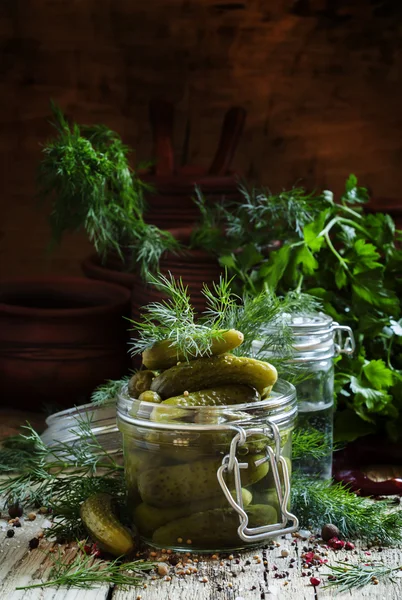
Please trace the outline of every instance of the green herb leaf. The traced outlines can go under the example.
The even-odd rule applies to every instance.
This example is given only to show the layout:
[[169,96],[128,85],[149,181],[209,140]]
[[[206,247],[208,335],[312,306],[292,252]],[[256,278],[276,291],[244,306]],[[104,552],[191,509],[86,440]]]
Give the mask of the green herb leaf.
[[380,390],[387,389],[392,386],[394,382],[394,378],[393,373],[389,368],[387,368],[383,360],[379,359],[380,360],[370,360],[367,364],[363,366],[363,370],[364,374],[370,383],[375,389]]

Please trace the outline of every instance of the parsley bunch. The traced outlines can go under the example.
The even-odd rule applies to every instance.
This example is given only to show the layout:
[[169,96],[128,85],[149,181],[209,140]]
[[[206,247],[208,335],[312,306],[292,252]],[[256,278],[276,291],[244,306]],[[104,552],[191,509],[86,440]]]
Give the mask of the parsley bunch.
[[265,190],[259,191],[242,188],[243,202],[235,207],[220,206],[216,210],[220,217],[220,226],[226,230],[226,238],[220,252],[220,262],[235,276],[241,288],[254,293],[267,289],[282,294],[294,289],[306,292],[321,300],[324,311],[336,321],[353,329],[358,347],[353,359],[338,357],[336,365],[336,391],[338,406],[336,417],[336,434],[338,440],[350,441],[361,435],[384,430],[394,439],[398,437],[402,420],[402,325],[400,300],[402,289],[402,250],[398,247],[402,237],[390,216],[381,213],[365,214],[364,205],[368,200],[367,190],[359,186],[356,177],[352,175],[347,180],[345,190],[338,202],[334,201],[332,193],[312,194],[300,188],[274,195]]

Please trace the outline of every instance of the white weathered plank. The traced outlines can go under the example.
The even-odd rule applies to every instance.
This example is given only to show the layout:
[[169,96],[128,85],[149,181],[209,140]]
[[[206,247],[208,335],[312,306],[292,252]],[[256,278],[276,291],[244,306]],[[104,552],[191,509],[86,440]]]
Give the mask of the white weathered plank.
[[[7,538],[5,532],[8,527],[5,520],[1,521],[2,526],[0,548],[0,598],[6,600],[105,600],[108,596],[110,587],[106,585],[88,590],[61,588],[36,588],[29,590],[15,590],[18,587],[40,583],[43,576],[44,580],[51,567],[51,561],[46,557],[46,552],[52,548],[52,543],[42,540],[38,549],[30,551],[28,543],[41,529],[45,517],[38,515],[34,522],[24,521],[22,528],[14,528],[15,534],[13,538]],[[66,555],[67,560],[70,553],[72,559],[74,551],[69,549]]]
[[[395,583],[390,582],[367,586],[359,590],[342,594],[337,590],[324,590],[322,586],[318,587],[316,597],[314,588],[310,584],[309,577],[301,577],[302,567],[301,552],[306,542],[298,542],[297,547],[291,546],[290,541],[281,539],[279,548],[272,550],[257,550],[250,553],[241,553],[240,565],[223,558],[224,565],[222,568],[217,561],[202,561],[200,556],[199,574],[182,577],[172,576],[171,582],[158,578],[153,581],[148,579],[146,588],[137,588],[135,593],[131,590],[115,590],[112,600],[132,600],[138,593],[142,600],[189,600],[193,598],[200,600],[265,600],[278,598],[285,600],[323,600],[338,599],[365,600],[370,597],[380,600],[399,600],[402,596],[402,579],[397,579]],[[362,550],[357,555],[349,552],[337,552],[329,551],[328,559],[331,564],[346,557],[350,562],[376,559],[395,566],[402,563],[401,551],[397,549],[387,549],[380,553],[374,551],[367,557]],[[290,576],[285,579],[277,579],[273,576],[280,571],[288,571]],[[322,576],[327,570],[324,565],[319,572],[312,573],[323,581],[327,578]],[[285,558],[280,557],[282,548],[289,550],[289,556]],[[290,558],[296,561],[293,568],[289,568]],[[204,576],[209,579],[205,584],[201,580]],[[253,556],[258,556],[261,562],[256,561]],[[274,565],[278,567],[278,571],[273,570]],[[251,564],[246,566],[247,559]],[[268,564],[264,566],[264,559]]]

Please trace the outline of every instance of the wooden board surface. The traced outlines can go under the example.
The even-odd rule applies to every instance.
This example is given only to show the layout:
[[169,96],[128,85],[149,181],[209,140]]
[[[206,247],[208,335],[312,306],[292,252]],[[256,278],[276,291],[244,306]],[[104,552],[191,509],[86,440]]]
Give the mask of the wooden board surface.
[[[302,549],[308,542],[299,539],[296,546],[291,545],[291,540],[278,539],[280,545],[272,550],[258,550],[241,554],[238,564],[236,559],[202,560],[197,564],[198,573],[186,576],[174,575],[172,566],[170,582],[153,572],[144,578],[145,585],[125,590],[117,589],[111,590],[107,585],[89,590],[61,588],[37,588],[29,590],[16,590],[17,587],[37,584],[49,571],[52,562],[47,554],[54,545],[42,539],[38,549],[29,551],[27,542],[39,532],[46,517],[38,516],[34,522],[25,522],[21,528],[15,529],[15,536],[10,539],[6,537],[7,521],[0,519],[0,599],[7,600],[131,600],[141,596],[141,600],[241,600],[265,600],[278,598],[286,600],[309,600],[343,598],[358,600],[373,598],[384,600],[399,600],[402,596],[402,578],[396,578],[394,583],[370,585],[346,594],[318,588],[316,597],[308,576],[300,577],[303,570]],[[338,553],[329,550],[329,564],[347,557],[349,561],[377,559],[383,560],[386,564],[397,565],[402,562],[401,551],[396,549],[387,549],[379,553],[374,549],[370,549],[371,555],[367,556],[361,548],[357,554],[343,551]],[[75,552],[74,547],[64,547],[66,560],[71,559]],[[284,579],[276,579],[274,575],[286,571],[290,574]],[[289,555],[284,558],[280,552],[288,549]],[[291,558],[295,560],[293,568],[289,568]],[[326,571],[325,566],[320,568],[320,574]]]
[[[394,582],[381,583],[377,586],[371,585],[351,593],[341,594],[337,591],[325,590],[321,586],[315,590],[310,584],[308,575],[303,578],[303,549],[311,544],[305,539],[277,539],[278,546],[270,549],[260,549],[238,555],[231,559],[222,557],[216,560],[198,558],[200,562],[191,564],[198,568],[198,573],[176,576],[174,567],[170,567],[169,581],[153,572],[144,578],[144,585],[126,590],[112,589],[107,585],[88,590],[49,587],[26,590],[16,590],[16,588],[40,583],[41,579],[45,580],[51,566],[49,552],[56,546],[43,538],[37,549],[29,551],[29,541],[41,532],[47,520],[46,516],[38,515],[34,521],[22,520],[22,527],[14,529],[14,537],[8,539],[6,532],[11,526],[3,509],[0,521],[0,600],[134,600],[141,596],[141,600],[269,600],[281,599],[286,600],[323,600],[339,598],[358,600],[373,598],[381,600],[400,600],[402,596],[402,578],[397,577]],[[393,566],[402,565],[402,555],[400,549],[385,549],[380,552],[375,548],[368,549],[360,546],[356,552],[328,550],[328,556],[323,557],[330,564],[344,560],[365,562],[374,559]],[[8,430],[16,427],[16,414],[8,416],[2,411],[1,425]],[[71,559],[76,551],[75,545],[60,546],[67,560]],[[275,575],[284,572],[289,574],[283,579],[277,579]],[[290,553],[285,557],[280,556],[283,549]],[[317,576],[325,572],[326,568],[322,566]],[[197,558],[193,554],[189,560]]]

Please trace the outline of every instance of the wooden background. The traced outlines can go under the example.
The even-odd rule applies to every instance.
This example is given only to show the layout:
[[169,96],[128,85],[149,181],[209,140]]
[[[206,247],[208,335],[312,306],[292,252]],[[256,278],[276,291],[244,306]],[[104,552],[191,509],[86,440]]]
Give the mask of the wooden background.
[[1,170],[0,268],[2,276],[44,273],[80,273],[79,262],[91,249],[83,234],[67,236],[59,249],[50,256],[45,253],[49,235],[45,207],[39,211],[35,197],[35,172],[40,156],[40,144],[49,134],[49,98],[55,99],[77,122],[102,122],[119,131],[141,160],[151,158],[151,138],[147,112],[150,97],[164,96],[176,104],[175,150],[180,158],[185,128],[189,124],[191,132],[190,153],[192,162],[207,165],[215,149],[223,115],[229,104],[243,105],[248,111],[247,127],[234,163],[244,174],[277,190],[303,180],[307,186],[324,186],[339,191],[348,172],[355,172],[376,196],[399,197],[402,184],[402,85],[402,16],[400,0],[250,0],[228,2],[220,0],[0,0],[0,158]]

